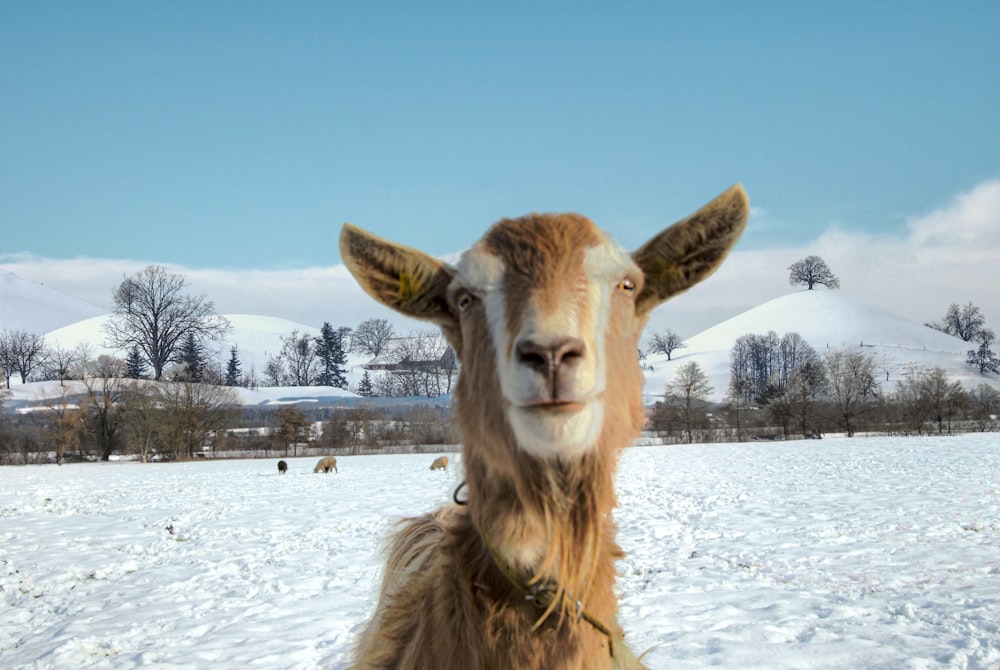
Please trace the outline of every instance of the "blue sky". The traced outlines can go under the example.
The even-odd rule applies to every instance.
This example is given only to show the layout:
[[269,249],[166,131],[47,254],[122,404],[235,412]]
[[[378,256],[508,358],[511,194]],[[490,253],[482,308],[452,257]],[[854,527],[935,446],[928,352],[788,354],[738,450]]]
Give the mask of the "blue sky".
[[[119,260],[118,278],[127,261],[164,263],[194,272],[288,271],[336,265],[338,227],[346,220],[439,255],[463,250],[494,220],[531,211],[580,211],[632,248],[735,182],[743,182],[756,209],[739,251],[809,248],[825,235],[874,235],[907,240],[915,220],[933,215],[1000,178],[1000,53],[996,45],[998,2],[785,2],[483,3],[319,2],[0,2],[0,266],[61,287],[55,260]],[[947,302],[925,317],[942,316]]]

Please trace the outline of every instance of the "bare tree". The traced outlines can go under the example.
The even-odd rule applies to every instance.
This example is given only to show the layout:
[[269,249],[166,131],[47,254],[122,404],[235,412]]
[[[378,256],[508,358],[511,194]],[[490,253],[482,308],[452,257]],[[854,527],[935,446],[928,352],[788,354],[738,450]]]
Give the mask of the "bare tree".
[[237,412],[237,393],[235,388],[188,382],[170,382],[158,389],[160,406],[164,413],[160,431],[164,444],[171,448],[177,458],[193,458],[208,441],[219,432],[225,429]]
[[671,360],[673,351],[687,346],[679,335],[670,329],[667,329],[661,332],[654,332],[651,334],[648,348],[649,353],[661,353],[667,355],[668,361]]
[[150,364],[155,380],[161,380],[166,364],[177,359],[182,339],[190,335],[202,341],[221,339],[230,328],[229,321],[215,313],[214,304],[203,296],[191,296],[184,293],[186,282],[182,275],[168,272],[163,266],[150,265],[134,275],[125,277],[123,282],[113,292],[113,314],[104,327],[110,345],[126,352],[136,346]]
[[0,333],[0,362],[6,381],[7,388],[10,388],[10,379],[15,372],[19,373],[22,384],[26,383],[32,371],[45,363],[47,352],[43,336],[20,330],[5,330]]
[[101,460],[106,461],[110,459],[110,455],[118,448],[120,439],[118,432],[124,406],[122,395],[126,370],[125,362],[103,354],[97,361],[87,366],[83,380],[86,391],[86,414],[89,431],[93,436],[101,453]]
[[1000,391],[987,384],[982,383],[969,395],[970,407],[970,415],[981,432],[985,431],[991,426],[995,426],[995,418],[1000,412]]
[[86,408],[68,400],[65,390],[59,400],[50,404],[48,416],[50,420],[46,431],[50,440],[54,443],[55,447],[57,464],[61,465],[67,452],[80,450],[82,439],[86,432]]
[[287,406],[278,409],[275,413],[274,418],[277,430],[276,435],[278,441],[283,445],[286,456],[291,446],[292,455],[296,455],[296,447],[298,443],[309,440],[310,421],[307,416],[300,410],[292,406]]
[[812,290],[817,283],[831,289],[840,289],[839,281],[820,256],[810,255],[804,259],[796,262],[789,266],[789,282],[791,286],[806,285],[808,290]]
[[390,352],[391,366],[389,370],[390,384],[394,396],[405,397],[417,396],[436,397],[450,392],[458,367],[457,360],[444,337],[437,331],[430,330],[412,331],[408,337],[395,338]]
[[62,387],[66,380],[80,378],[83,373],[83,368],[87,361],[93,358],[94,354],[93,348],[87,342],[81,342],[71,349],[59,346],[48,349],[48,354],[46,358],[45,373],[48,380],[59,380]]
[[666,388],[665,399],[667,407],[677,413],[683,426],[689,443],[693,442],[693,433],[696,428],[706,427],[708,420],[707,414],[708,398],[713,389],[709,379],[698,363],[692,361],[678,366],[673,378]]
[[164,411],[161,406],[159,390],[156,385],[151,385],[148,381],[130,379],[124,383],[122,390],[123,408],[122,430],[128,450],[138,454],[142,462],[147,462],[157,447],[162,447],[162,432],[164,421]]
[[967,403],[968,398],[959,382],[951,382],[942,368],[935,368],[912,374],[898,383],[895,397],[905,421],[909,427],[921,434],[924,423],[931,422],[936,423],[939,434],[943,432],[945,422],[949,423],[949,433],[951,419],[959,408]]
[[274,357],[268,356],[266,360],[263,372],[265,385],[275,387],[284,385],[286,377],[284,362],[283,357],[279,355]]
[[981,333],[985,333],[992,340],[994,336],[993,331],[985,327],[985,318],[981,310],[970,301],[965,306],[961,307],[955,302],[950,305],[942,321],[938,322],[929,322],[924,325],[954,336],[968,342],[976,340]]
[[394,331],[392,326],[386,319],[371,318],[360,323],[351,335],[351,350],[358,353],[365,353],[373,357],[379,356],[385,346],[394,335]]
[[849,352],[835,351],[827,356],[824,361],[827,373],[828,395],[836,410],[841,424],[848,436],[853,436],[858,417],[868,402],[878,395],[878,387],[875,377],[875,361],[867,354],[860,352]]
[[826,371],[824,366],[817,355],[816,359],[807,360],[795,368],[789,377],[785,392],[785,397],[788,402],[790,419],[795,422],[802,435],[818,434],[817,426],[819,402],[826,389],[827,383]]
[[285,363],[289,386],[309,386],[314,384],[316,380],[320,362],[317,355],[315,338],[306,334],[299,335],[298,330],[293,330],[290,335],[281,337],[282,345],[280,356]]

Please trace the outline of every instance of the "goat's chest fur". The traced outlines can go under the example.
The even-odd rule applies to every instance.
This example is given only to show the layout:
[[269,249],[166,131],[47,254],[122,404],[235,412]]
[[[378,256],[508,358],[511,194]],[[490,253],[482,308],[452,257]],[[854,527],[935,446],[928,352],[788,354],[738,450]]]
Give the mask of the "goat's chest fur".
[[[387,573],[378,610],[369,625],[372,630],[362,635],[363,647],[358,650],[362,668],[429,670],[441,668],[472,668],[484,670],[607,670],[642,667],[627,664],[628,650],[618,645],[617,660],[612,654],[608,637],[585,621],[561,616],[556,611],[541,621],[544,610],[526,598],[499,569],[479,535],[466,508],[450,506],[428,515],[405,522],[390,551],[395,560],[386,569],[396,572],[397,582]],[[596,617],[612,617],[614,596],[609,587],[606,593],[592,595]],[[613,628],[620,641],[620,629]]]

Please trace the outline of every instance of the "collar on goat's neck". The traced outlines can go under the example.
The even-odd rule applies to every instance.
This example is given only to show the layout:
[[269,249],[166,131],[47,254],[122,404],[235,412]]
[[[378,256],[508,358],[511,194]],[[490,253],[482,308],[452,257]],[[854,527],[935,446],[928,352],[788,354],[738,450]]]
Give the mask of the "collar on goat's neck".
[[582,620],[606,637],[613,670],[641,670],[643,666],[624,641],[623,634],[616,621],[610,626],[606,624],[588,610],[580,600],[575,600],[558,587],[535,580],[526,581],[522,579],[515,569],[488,540],[485,540],[493,563],[509,584],[522,594],[526,600],[542,611],[532,630],[537,630],[548,617],[558,610],[560,618],[569,615],[576,621]]

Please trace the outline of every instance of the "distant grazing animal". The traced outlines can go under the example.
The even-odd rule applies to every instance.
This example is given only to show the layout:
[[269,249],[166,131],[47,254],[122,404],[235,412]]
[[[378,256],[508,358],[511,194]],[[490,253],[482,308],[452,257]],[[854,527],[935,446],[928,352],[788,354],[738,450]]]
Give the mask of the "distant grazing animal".
[[287,472],[288,468],[287,462],[283,460],[279,460],[277,466],[279,474],[284,474]]
[[448,456],[440,456],[433,461],[430,467],[430,470],[442,470],[447,469],[449,461]]
[[430,515],[404,521],[392,539],[376,610],[358,637],[352,668],[411,670],[433,668],[548,670],[642,668],[626,644],[616,616],[615,561],[624,555],[615,540],[613,481],[619,455],[643,426],[642,375],[635,351],[652,308],[709,276],[723,260],[745,227],[750,205],[742,188],[736,185],[691,216],[658,234],[632,254],[622,251],[588,219],[575,214],[536,214],[497,223],[454,266],[346,224],[339,239],[342,259],[365,291],[387,306],[439,325],[463,364],[454,391],[455,414],[464,442],[465,494]]
[[336,473],[337,471],[337,462],[335,457],[330,456],[320,459],[314,469],[314,473],[323,472],[328,473],[332,470]]

